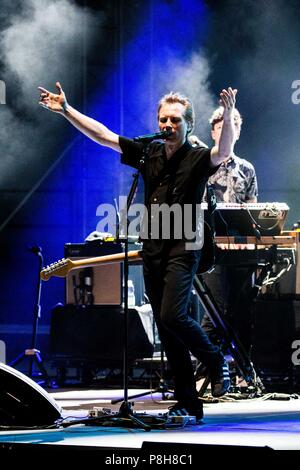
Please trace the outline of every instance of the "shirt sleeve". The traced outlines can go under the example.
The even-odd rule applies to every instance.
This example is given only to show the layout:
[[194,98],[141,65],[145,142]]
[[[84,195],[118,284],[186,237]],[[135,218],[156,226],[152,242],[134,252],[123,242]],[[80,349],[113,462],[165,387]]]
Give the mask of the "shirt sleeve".
[[211,148],[202,147],[199,150],[200,153],[198,162],[197,169],[199,171],[199,175],[209,177],[216,173],[217,170],[219,169],[220,165],[216,166],[212,166],[211,163]]
[[121,148],[122,153],[121,154],[121,163],[128,165],[135,168],[139,168],[141,155],[142,153],[142,144],[135,142],[131,139],[121,136],[119,136],[119,144]]

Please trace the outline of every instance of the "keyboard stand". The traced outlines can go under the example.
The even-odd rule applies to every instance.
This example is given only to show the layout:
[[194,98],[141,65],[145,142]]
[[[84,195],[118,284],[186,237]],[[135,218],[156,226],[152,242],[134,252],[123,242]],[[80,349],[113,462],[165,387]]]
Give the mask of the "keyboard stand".
[[[194,279],[193,285],[199,299],[204,308],[207,312],[215,328],[219,331],[223,338],[225,344],[233,358],[241,375],[248,385],[249,388],[253,389],[254,394],[263,392],[264,388],[260,378],[258,377],[251,361],[243,346],[230,326],[222,317],[222,315],[201,275],[197,274]],[[203,396],[204,393],[209,383],[209,379],[207,377],[199,392],[199,396]]]

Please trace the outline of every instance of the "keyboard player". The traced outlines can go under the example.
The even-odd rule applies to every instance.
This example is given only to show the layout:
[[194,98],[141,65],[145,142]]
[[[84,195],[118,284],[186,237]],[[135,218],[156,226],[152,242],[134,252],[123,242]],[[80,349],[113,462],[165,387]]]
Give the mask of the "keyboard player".
[[[217,265],[212,273],[203,275],[204,280],[224,317],[233,328],[245,348],[246,352],[250,353],[251,343],[251,302],[249,302],[249,294],[251,287],[251,276],[248,268],[236,266],[223,266]],[[257,177],[254,166],[248,161],[233,154],[223,162],[217,172],[209,179],[209,183],[214,191],[217,202],[234,203],[257,203],[258,193]],[[223,108],[219,107],[213,113],[209,121],[211,125],[211,137],[217,146],[219,142],[223,123]],[[200,307],[200,319],[203,329],[208,333],[211,341],[221,344],[222,340],[217,334],[208,316]],[[240,138],[242,118],[237,109],[234,118],[236,134],[236,141]],[[241,249],[246,247],[235,246],[230,248]],[[228,249],[228,245],[223,245],[221,249]],[[197,370],[201,371],[201,365]]]

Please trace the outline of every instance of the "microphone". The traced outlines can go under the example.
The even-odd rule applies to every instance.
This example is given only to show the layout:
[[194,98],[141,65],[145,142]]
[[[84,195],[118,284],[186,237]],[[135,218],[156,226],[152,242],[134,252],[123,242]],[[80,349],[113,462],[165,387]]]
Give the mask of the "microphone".
[[156,140],[164,139],[168,137],[172,134],[172,131],[170,130],[166,130],[168,131],[163,131],[151,134],[144,135],[135,137],[132,139],[136,142],[146,143],[150,143],[151,141]]

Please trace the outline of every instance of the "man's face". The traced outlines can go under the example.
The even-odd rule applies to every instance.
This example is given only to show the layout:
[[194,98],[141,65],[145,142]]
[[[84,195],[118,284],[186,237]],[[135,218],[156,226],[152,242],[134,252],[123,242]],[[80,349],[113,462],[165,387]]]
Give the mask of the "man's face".
[[[219,144],[221,133],[223,126],[223,121],[224,123],[223,119],[222,121],[216,123],[211,131],[211,135],[213,140],[214,140],[216,146],[220,145]],[[237,141],[239,137],[240,133],[236,125],[235,127],[235,141]]]
[[164,103],[160,109],[158,118],[158,122],[160,131],[164,131],[168,130],[172,131],[172,135],[165,140],[171,143],[183,143],[185,142],[188,129],[187,123],[184,117],[185,107],[180,103]]

